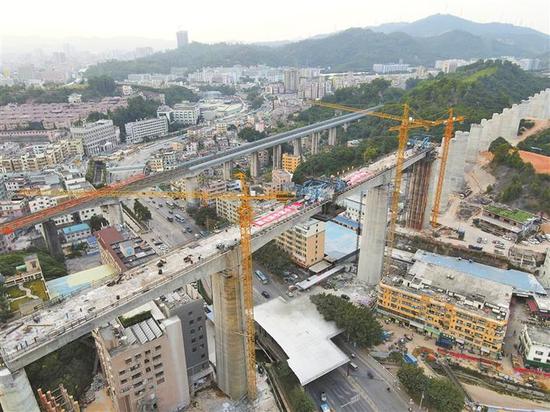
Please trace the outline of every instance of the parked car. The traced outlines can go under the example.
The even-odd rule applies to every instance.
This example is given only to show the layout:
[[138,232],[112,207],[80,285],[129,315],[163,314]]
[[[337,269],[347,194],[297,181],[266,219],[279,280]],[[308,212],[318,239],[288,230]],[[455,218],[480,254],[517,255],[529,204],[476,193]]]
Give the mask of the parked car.
[[350,297],[349,296],[345,294],[341,294],[340,296],[341,298],[346,300],[350,300]]
[[266,291],[262,291],[261,294],[264,298],[268,299],[270,298],[270,294]]

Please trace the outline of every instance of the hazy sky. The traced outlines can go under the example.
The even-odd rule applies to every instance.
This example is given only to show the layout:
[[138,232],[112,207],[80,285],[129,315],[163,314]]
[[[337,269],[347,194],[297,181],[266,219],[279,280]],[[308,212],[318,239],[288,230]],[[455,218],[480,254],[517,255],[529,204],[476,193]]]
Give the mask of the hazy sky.
[[550,0],[463,0],[459,1],[431,0],[336,0],[276,0],[272,1],[244,0],[96,0],[85,2],[70,0],[0,0],[0,36],[21,36],[36,35],[46,37],[85,36],[107,37],[124,35],[174,40],[174,32],[179,28],[188,29],[191,40],[204,42],[229,41],[266,41],[304,38],[312,35],[331,32],[351,27],[366,26],[398,21],[411,21],[437,13],[448,13],[479,22],[491,22],[496,21],[531,27],[550,34]]

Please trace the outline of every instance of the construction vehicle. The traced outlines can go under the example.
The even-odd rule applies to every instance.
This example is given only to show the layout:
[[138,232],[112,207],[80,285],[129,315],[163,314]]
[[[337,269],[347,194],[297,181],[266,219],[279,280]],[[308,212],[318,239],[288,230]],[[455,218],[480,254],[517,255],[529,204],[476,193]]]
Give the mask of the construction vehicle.
[[[110,187],[105,190],[97,190],[86,192],[79,191],[39,190],[21,190],[21,194],[33,196],[66,196],[70,198],[69,203],[83,198],[98,197],[116,198],[121,197],[135,198],[140,197],[157,197],[173,199],[199,199],[205,201],[216,198],[240,201],[239,214],[239,219],[241,251],[241,270],[242,276],[240,280],[242,288],[245,313],[246,362],[248,398],[253,401],[256,397],[256,372],[255,349],[255,332],[253,308],[253,280],[251,238],[251,229],[253,221],[253,210],[251,200],[269,200],[286,201],[294,198],[293,194],[285,192],[277,192],[270,194],[251,195],[249,186],[243,173],[239,173],[235,175],[240,181],[241,192],[211,195],[198,191],[194,192],[178,191],[167,192],[161,191],[137,191],[125,190],[118,187]],[[194,263],[189,256],[184,258],[184,262]],[[159,275],[163,270],[159,268]],[[65,205],[67,201],[59,205]]]
[[432,127],[445,125],[445,131],[442,144],[442,153],[440,171],[437,184],[437,188],[432,212],[431,223],[434,228],[437,224],[437,217],[439,213],[440,203],[443,183],[450,142],[453,136],[454,122],[459,121],[463,121],[465,117],[455,117],[452,109],[449,109],[449,115],[446,119],[433,120],[417,119],[410,117],[410,109],[408,104],[403,104],[403,114],[400,116],[357,108],[334,103],[329,103],[321,101],[313,101],[312,104],[319,106],[342,111],[360,112],[370,116],[400,122],[400,125],[389,128],[389,131],[399,131],[396,168],[393,191],[391,201],[390,222],[387,243],[388,249],[385,261],[385,272],[389,271],[392,252],[395,236],[395,228],[397,220],[399,200],[406,146],[408,142],[409,130],[413,128],[423,128],[427,130]]

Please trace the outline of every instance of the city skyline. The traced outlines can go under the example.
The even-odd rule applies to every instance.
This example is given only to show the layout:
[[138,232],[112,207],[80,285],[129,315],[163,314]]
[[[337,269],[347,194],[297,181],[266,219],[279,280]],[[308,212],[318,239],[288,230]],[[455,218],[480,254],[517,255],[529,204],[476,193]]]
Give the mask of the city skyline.
[[[394,22],[410,22],[435,14],[450,14],[480,23],[499,22],[528,27],[550,34],[550,23],[547,17],[550,9],[547,3],[541,0],[528,0],[519,4],[509,4],[504,10],[497,1],[486,1],[481,4],[471,1],[456,4],[427,0],[420,5],[394,0],[386,7],[372,11],[368,5],[351,0],[344,0],[339,7],[345,13],[334,13],[333,8],[313,7],[312,2],[296,3],[284,0],[268,13],[262,13],[260,18],[251,19],[247,10],[252,12],[257,6],[249,0],[239,0],[233,3],[215,3],[213,13],[202,13],[200,5],[172,3],[171,12],[166,14],[166,9],[129,10],[127,2],[108,3],[100,0],[96,8],[87,10],[88,17],[83,21],[68,7],[62,7],[68,0],[60,0],[58,4],[64,13],[52,13],[43,2],[28,0],[27,5],[35,12],[22,15],[10,3],[3,6],[0,37],[0,51],[10,49],[17,38],[39,36],[35,43],[55,39],[69,42],[76,37],[94,38],[127,37],[139,37],[176,43],[175,33],[179,30],[188,30],[190,40],[207,43],[222,42],[246,42],[294,41],[317,35],[332,33],[352,27],[365,27]],[[132,14],[132,19],[122,19],[123,14]],[[106,14],[104,6],[112,12]],[[103,22],[98,29],[98,21]]]

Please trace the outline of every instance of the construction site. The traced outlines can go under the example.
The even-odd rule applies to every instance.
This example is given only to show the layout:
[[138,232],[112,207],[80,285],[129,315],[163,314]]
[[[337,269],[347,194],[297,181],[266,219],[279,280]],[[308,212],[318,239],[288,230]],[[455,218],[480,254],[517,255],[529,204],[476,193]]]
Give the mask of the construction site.
[[[5,235],[41,223],[48,247],[56,248],[52,218],[91,204],[107,205],[114,214],[124,214],[119,199],[131,198],[180,199],[191,205],[222,199],[238,202],[238,222],[114,275],[102,284],[80,289],[72,294],[52,299],[30,315],[16,318],[0,330],[0,351],[3,367],[0,373],[0,402],[4,411],[39,411],[38,406],[25,373],[26,366],[70,342],[128,315],[149,303],[200,280],[212,300],[216,386],[233,401],[247,400],[249,408],[261,408],[257,384],[261,380],[256,354],[263,334],[275,347],[304,386],[354,360],[355,353],[343,343],[337,349],[331,340],[343,332],[318,316],[318,335],[310,348],[319,358],[319,366],[299,359],[296,350],[308,343],[296,338],[302,328],[292,317],[292,310],[307,314],[311,307],[307,295],[333,279],[343,279],[342,273],[348,273],[343,289],[354,302],[367,302],[385,319],[396,325],[395,334],[405,327],[427,340],[450,336],[450,345],[421,353],[448,359],[458,359],[467,352],[467,360],[494,365],[492,375],[513,376],[517,385],[530,386],[536,399],[547,402],[548,372],[531,373],[521,361],[510,368],[503,365],[519,353],[519,342],[510,349],[506,343],[516,304],[530,306],[536,328],[545,329],[549,311],[550,263],[548,239],[540,236],[542,217],[501,206],[485,197],[491,178],[483,168],[485,153],[493,140],[500,136],[515,144],[521,119],[550,119],[550,89],[470,127],[470,132],[454,131],[465,118],[451,109],[444,118],[431,120],[417,118],[405,104],[401,116],[318,101],[312,103],[340,112],[350,111],[354,113],[261,140],[208,159],[195,159],[177,169],[148,176],[140,175],[90,192],[20,192],[25,195],[66,196],[68,200],[48,209],[0,224],[0,231]],[[208,168],[219,167],[228,175],[236,158],[250,155],[251,179],[259,176],[258,150],[272,148],[274,169],[281,165],[281,144],[290,142],[299,156],[306,140],[312,154],[320,152],[327,136],[326,148],[336,145],[336,128],[370,115],[395,122],[390,130],[398,133],[398,150],[365,166],[301,186],[294,192],[279,190],[264,194],[254,192],[244,174],[238,174],[239,191],[207,196],[197,188],[197,175]],[[296,283],[297,296],[291,305],[281,297],[258,305],[255,299],[255,278],[252,254],[293,227],[310,219],[332,221],[334,207],[353,197],[359,199],[356,257],[349,256]],[[168,341],[175,339],[180,328],[168,314],[143,321],[154,335],[136,339],[146,342],[165,333]],[[409,140],[410,129],[427,129],[442,126],[441,144]],[[393,393],[380,401],[389,408],[406,408],[407,400],[396,385],[394,406]],[[181,180],[184,190],[155,191],[156,184]],[[271,209],[257,215],[252,204],[264,201],[274,202]],[[190,403],[184,394],[170,404],[174,408]],[[391,352],[403,345],[402,337],[380,352]],[[285,336],[284,325],[296,328],[295,336]],[[169,355],[174,362],[185,356],[174,351]],[[128,335],[119,335],[116,343],[123,346]],[[380,377],[382,389],[392,378]],[[526,332],[513,330],[513,339]],[[370,356],[364,359],[365,365],[375,362]],[[44,402],[53,402],[50,395],[44,395]],[[454,251],[439,254],[441,247]],[[367,400],[364,407],[376,410]],[[420,357],[418,349],[410,351]]]

